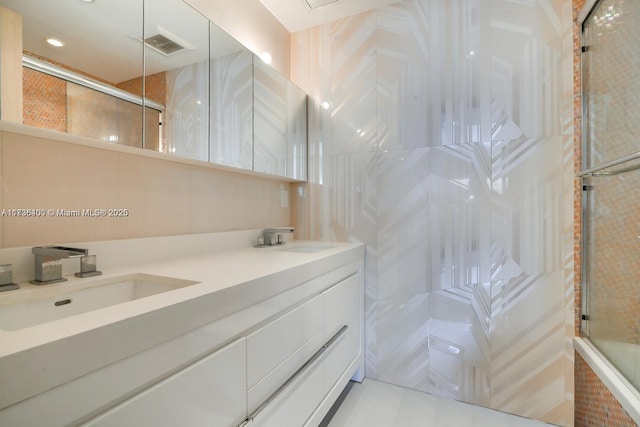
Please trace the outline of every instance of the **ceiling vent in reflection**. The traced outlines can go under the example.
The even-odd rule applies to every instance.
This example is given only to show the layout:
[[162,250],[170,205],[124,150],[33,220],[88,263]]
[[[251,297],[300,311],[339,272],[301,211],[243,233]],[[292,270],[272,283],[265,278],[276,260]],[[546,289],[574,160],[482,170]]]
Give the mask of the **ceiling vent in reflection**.
[[157,27],[159,33],[145,38],[144,43],[149,47],[166,56],[174,54],[187,49],[193,49],[193,46],[173,34],[161,27]]
[[340,0],[305,0],[306,4],[310,7],[309,8],[313,9],[333,3],[334,3]]

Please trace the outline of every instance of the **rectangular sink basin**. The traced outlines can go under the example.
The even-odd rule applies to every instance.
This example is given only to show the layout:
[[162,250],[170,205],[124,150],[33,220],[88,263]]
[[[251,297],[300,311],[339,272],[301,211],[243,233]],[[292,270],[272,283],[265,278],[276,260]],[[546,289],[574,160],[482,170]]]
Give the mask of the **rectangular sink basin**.
[[0,329],[8,331],[17,330],[65,318],[170,291],[198,283],[193,281],[137,273],[108,279],[97,279],[91,283],[79,281],[70,282],[34,291],[34,294],[43,294],[28,300],[0,306]]
[[288,246],[285,245],[280,251],[290,252],[309,253],[314,253],[322,251],[328,249],[334,248],[336,246],[329,244],[296,244]]

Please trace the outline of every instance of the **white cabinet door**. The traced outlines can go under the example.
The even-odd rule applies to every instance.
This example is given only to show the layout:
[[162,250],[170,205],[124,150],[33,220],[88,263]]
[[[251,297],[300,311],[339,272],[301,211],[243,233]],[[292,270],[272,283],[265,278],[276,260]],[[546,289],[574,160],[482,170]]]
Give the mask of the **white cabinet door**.
[[187,426],[191,427],[206,426],[237,426],[246,416],[246,343],[244,337],[180,371],[118,405],[86,423],[85,426],[117,427],[140,426],[166,427]]
[[324,316],[324,336],[329,338],[345,325],[349,327],[325,352],[324,372],[324,392],[328,393],[359,353],[361,340],[361,313],[363,296],[362,291],[362,271],[351,276],[323,293]]

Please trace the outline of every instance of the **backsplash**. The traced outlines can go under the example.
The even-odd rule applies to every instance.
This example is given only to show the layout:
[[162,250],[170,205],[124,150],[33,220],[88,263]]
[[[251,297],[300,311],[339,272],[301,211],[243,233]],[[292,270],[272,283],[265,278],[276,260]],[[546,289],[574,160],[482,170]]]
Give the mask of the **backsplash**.
[[[163,154],[148,152],[136,154],[136,149],[121,147],[111,150],[82,138],[2,122],[0,129],[1,159],[1,219],[0,246],[4,248],[39,245],[217,232],[290,225],[289,184],[274,179],[238,174],[193,162],[174,160]],[[16,209],[35,209],[30,212],[41,216],[26,217]]]

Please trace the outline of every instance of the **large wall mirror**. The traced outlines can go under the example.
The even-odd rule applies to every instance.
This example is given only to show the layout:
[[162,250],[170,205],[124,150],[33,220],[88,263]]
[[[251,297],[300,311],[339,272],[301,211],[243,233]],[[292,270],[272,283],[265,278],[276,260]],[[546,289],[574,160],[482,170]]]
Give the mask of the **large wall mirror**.
[[[107,142],[142,147],[148,143],[143,140],[143,109],[141,99],[142,91],[143,59],[140,38],[142,34],[143,5],[141,1],[126,1],[84,3],[80,1],[2,0],[0,5],[22,16],[23,84],[24,124],[95,138]],[[161,106],[149,113],[160,116]],[[147,138],[153,138],[151,131]]]
[[254,69],[254,170],[266,173],[289,177],[306,176],[307,105],[307,98],[304,92],[271,67],[257,59]]
[[226,35],[215,25],[211,23],[210,100],[210,153],[212,162],[249,170],[253,168],[253,54],[245,48],[235,49],[219,44],[219,40]]
[[89,137],[107,143],[127,145],[297,180],[306,180],[306,95],[285,78],[263,63],[240,43],[181,0],[0,0],[0,6],[22,16],[23,88],[23,124]]

